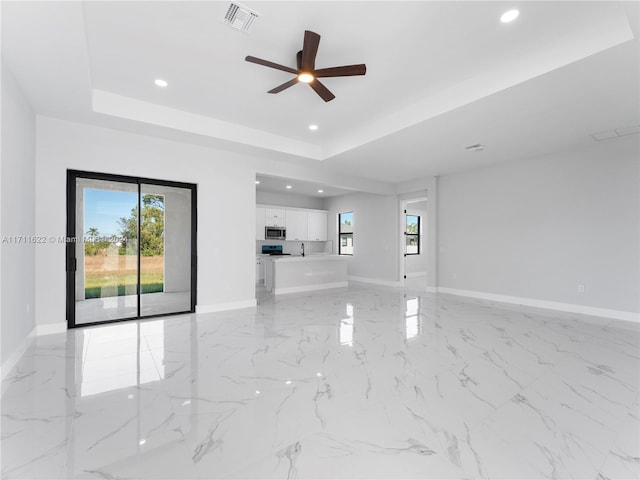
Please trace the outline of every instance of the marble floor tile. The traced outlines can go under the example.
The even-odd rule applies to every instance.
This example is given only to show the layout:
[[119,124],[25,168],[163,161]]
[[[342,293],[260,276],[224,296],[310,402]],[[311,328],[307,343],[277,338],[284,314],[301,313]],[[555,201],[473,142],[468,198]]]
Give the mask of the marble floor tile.
[[219,478],[258,479],[274,478],[425,479],[498,478],[521,479],[558,478],[623,479],[640,477],[640,324],[421,292],[415,284],[403,289],[353,284],[345,289],[273,297],[258,290],[258,308],[211,314],[185,315],[82,328],[62,334],[38,337],[2,383],[0,441],[2,478],[200,479]]

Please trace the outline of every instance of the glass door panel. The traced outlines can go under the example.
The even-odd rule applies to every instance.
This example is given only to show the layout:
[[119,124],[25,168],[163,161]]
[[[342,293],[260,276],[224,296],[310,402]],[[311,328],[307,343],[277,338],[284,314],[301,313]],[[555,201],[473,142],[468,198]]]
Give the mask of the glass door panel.
[[138,277],[138,185],[134,183],[117,182],[85,178],[76,178],[75,253],[76,260],[75,291],[75,323],[78,325],[127,318],[135,318],[138,314],[138,297],[137,293]]
[[66,247],[67,271],[67,316],[69,327],[169,314],[194,312],[196,303],[196,185],[190,184],[69,170],[67,174],[67,237],[73,237]]
[[191,189],[171,186],[146,184],[141,183],[140,263],[141,267],[140,274],[141,291],[140,304],[140,317],[146,316],[191,311],[192,276],[192,244],[191,239],[192,231],[191,218],[192,204]]

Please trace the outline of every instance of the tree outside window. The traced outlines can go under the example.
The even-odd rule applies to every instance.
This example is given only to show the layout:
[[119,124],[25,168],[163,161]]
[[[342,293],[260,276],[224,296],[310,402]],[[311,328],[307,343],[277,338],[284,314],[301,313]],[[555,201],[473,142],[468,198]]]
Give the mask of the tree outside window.
[[406,217],[405,238],[406,236],[406,248],[405,253],[408,255],[415,255],[420,254],[420,216],[416,215],[411,215],[407,214]]
[[353,212],[338,213],[339,235],[338,253],[341,255],[353,255]]

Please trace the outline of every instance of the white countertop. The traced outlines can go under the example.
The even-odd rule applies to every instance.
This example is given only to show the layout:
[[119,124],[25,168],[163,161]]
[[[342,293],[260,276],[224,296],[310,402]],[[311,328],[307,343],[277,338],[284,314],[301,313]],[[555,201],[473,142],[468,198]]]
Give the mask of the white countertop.
[[275,262],[281,263],[286,262],[300,262],[317,261],[340,260],[346,260],[347,257],[335,254],[308,254],[304,256],[298,255],[293,255],[273,256],[269,257]]

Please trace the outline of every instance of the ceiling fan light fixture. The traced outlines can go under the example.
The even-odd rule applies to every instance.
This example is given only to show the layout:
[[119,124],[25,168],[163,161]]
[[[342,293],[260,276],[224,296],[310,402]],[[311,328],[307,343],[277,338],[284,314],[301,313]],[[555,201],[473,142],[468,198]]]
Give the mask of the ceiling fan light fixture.
[[293,74],[295,77],[268,91],[269,94],[277,94],[299,83],[304,83],[308,85],[326,102],[333,100],[335,96],[318,78],[342,77],[364,75],[366,74],[366,64],[358,64],[316,69],[315,66],[315,61],[320,39],[320,35],[311,31],[305,30],[303,45],[303,49],[296,54],[297,65],[296,69],[255,57],[249,55],[245,57],[245,61]]
[[307,83],[307,84],[312,82],[315,78],[311,73],[303,72],[302,72],[297,77],[300,82]]

